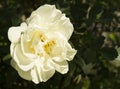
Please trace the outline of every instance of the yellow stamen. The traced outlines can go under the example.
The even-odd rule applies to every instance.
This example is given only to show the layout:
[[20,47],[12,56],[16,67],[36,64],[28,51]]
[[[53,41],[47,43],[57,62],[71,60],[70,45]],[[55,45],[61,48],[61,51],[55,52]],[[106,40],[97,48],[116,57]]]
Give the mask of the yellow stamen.
[[46,53],[50,55],[52,50],[55,45],[55,41],[53,40],[50,41],[46,44],[44,45],[44,49]]

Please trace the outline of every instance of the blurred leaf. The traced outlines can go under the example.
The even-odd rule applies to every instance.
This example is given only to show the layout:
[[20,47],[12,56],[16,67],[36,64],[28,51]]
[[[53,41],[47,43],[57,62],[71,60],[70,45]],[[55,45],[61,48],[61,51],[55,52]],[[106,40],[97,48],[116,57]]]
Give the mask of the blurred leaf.
[[81,75],[80,74],[76,76],[73,81],[74,82],[77,84],[79,84],[81,80]]
[[99,20],[101,17],[103,13],[103,11],[102,11],[96,15],[96,19]]
[[83,85],[81,89],[89,89],[90,85],[90,81],[88,77],[86,76],[84,80],[83,81]]
[[6,54],[8,55],[4,56],[2,60],[5,61],[11,58],[10,54]]
[[104,58],[108,60],[114,60],[118,55],[118,54],[115,48],[109,48],[105,47],[101,49],[101,53]]
[[96,70],[94,69],[93,69],[95,65],[91,63],[89,64],[87,64],[82,67],[85,74],[96,74]]

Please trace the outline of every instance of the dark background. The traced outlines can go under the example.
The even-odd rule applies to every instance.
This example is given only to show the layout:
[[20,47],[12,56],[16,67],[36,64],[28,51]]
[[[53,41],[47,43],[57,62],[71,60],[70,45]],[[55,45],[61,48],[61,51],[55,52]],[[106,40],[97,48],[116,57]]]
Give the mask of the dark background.
[[[116,65],[111,64],[111,61],[115,59],[118,55],[118,53],[115,48],[120,46],[120,0],[0,0],[0,89],[120,89],[120,67],[116,67]],[[11,58],[9,52],[10,43],[7,36],[7,32],[10,26],[17,26],[27,18],[29,17],[32,11],[36,9],[40,6],[46,4],[55,4],[58,9],[59,9],[69,17],[74,26],[74,32],[70,40],[69,40],[71,44],[74,48],[78,50],[77,54],[74,59],[73,61],[69,62],[69,66],[70,68],[68,73],[64,75],[60,75],[62,74],[56,72],[54,76],[51,79],[44,83],[34,84],[33,82],[22,79],[17,73],[17,71],[12,68],[10,64],[10,60]]]

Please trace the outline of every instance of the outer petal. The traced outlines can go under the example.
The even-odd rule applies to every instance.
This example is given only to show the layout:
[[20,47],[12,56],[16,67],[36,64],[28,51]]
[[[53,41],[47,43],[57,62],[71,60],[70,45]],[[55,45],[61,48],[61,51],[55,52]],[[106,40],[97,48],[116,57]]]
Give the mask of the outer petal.
[[23,33],[24,29],[25,31],[27,26],[26,23],[22,23],[21,26],[15,27],[13,27],[9,28],[8,33],[8,37],[11,42],[16,43],[19,41],[21,34],[22,31]]
[[37,59],[36,64],[32,70],[31,71],[32,81],[36,83],[36,84],[40,82],[45,82],[52,77],[55,72],[55,69],[48,64],[50,63],[41,65],[40,61],[38,60]]
[[64,74],[68,72],[68,64],[66,60],[65,62],[65,60],[61,62],[57,62],[53,60],[52,62],[51,60],[51,65],[57,70],[55,71],[61,72],[59,73]]
[[55,21],[60,19],[62,15],[61,11],[57,9],[56,8],[54,5],[46,5],[48,4],[44,5],[38,8],[37,10],[33,11],[30,17],[30,18],[27,19],[27,21],[28,23],[34,25],[32,26],[36,25],[43,26],[51,24]]
[[54,31],[59,32],[63,35],[69,40],[69,38],[70,38],[72,34],[74,29],[73,26],[70,21],[69,18],[66,17],[65,14],[62,14],[62,16],[59,21],[56,21],[54,25],[52,25],[50,29],[52,28]]
[[13,58],[14,60],[20,68],[21,69],[25,71],[27,71],[31,69],[34,65],[34,64],[33,60],[24,56],[21,50],[20,44],[17,44],[15,48],[14,54]]
[[19,75],[23,78],[27,80],[31,80],[32,79],[31,76],[30,71],[24,71],[19,68],[14,60],[11,60],[11,65],[17,70]]
[[16,44],[12,43],[11,42],[10,49],[10,53],[12,57],[14,55],[14,51]]
[[56,9],[57,8],[53,5],[44,5],[40,7],[35,11],[31,14],[30,18],[27,19],[27,23],[29,24],[29,27],[33,28],[33,27],[43,30],[49,30],[49,31],[51,30],[59,32],[63,35],[68,39],[69,39],[72,34],[73,30],[73,26],[70,21],[69,18],[66,17],[64,13],[63,15],[62,12],[60,10]]
[[66,43],[67,50],[67,54],[66,54],[68,62],[69,61],[71,61],[74,57],[77,52],[77,50],[73,49],[69,43]]
[[39,77],[41,81],[45,82],[52,77],[55,72],[55,69],[51,67],[46,64],[44,66],[40,67],[38,63],[36,66]]
[[50,69],[47,65],[47,67],[43,67],[41,70],[41,78],[43,82],[45,82],[51,78],[54,74],[55,73],[55,69],[51,68]]
[[38,75],[36,68],[37,67],[32,68],[31,71],[32,81],[37,84],[40,82],[41,82]]

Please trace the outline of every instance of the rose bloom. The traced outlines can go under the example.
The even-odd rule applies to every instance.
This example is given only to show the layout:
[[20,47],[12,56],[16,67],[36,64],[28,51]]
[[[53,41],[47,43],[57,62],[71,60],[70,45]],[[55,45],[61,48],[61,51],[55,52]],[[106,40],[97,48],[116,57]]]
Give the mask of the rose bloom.
[[43,5],[36,10],[32,12],[31,16],[26,20],[27,21],[20,24],[22,25],[15,27],[13,27],[9,28],[8,33],[8,37],[11,42],[10,51],[11,55],[13,59],[11,61],[11,65],[17,70],[19,75],[23,78],[27,80],[30,80],[37,84],[37,83],[41,82],[45,82],[52,77],[55,72],[56,71],[62,74],[64,74],[68,72],[68,62],[66,61],[71,61],[74,57],[77,51],[71,47],[71,46],[68,42],[68,41],[71,36],[73,32],[73,26],[68,18],[59,10],[53,5]]

